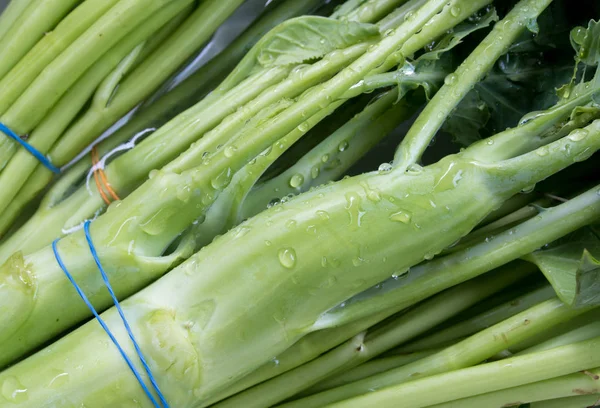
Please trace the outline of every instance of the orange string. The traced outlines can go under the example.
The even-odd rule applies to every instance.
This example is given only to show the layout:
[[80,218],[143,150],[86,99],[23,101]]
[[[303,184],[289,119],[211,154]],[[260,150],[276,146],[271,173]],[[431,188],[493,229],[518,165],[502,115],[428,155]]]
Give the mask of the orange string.
[[110,198],[106,194],[105,189],[109,193],[113,200],[121,200],[116,193],[112,188],[109,183],[103,169],[97,166],[99,162],[99,158],[96,146],[94,146],[91,151],[92,159],[92,163],[94,167],[93,173],[97,188],[102,198],[108,206],[111,202]]

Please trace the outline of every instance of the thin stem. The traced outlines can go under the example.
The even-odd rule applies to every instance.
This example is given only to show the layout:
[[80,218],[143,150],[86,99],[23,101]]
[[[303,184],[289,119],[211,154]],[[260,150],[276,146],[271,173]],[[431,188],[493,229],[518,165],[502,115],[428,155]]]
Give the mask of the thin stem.
[[350,21],[376,21],[384,17],[394,9],[406,3],[409,0],[380,0],[375,2],[365,2],[358,7],[348,13],[345,17]]
[[430,356],[440,351],[442,349],[432,349],[429,350],[378,358],[361,364],[358,366],[342,373],[337,374],[330,377],[309,388],[298,396],[307,396],[330,389],[335,388],[350,383],[393,369],[406,365]]
[[569,397],[541,401],[530,404],[530,408],[592,408],[600,406],[600,395],[596,394],[591,395],[581,395]]
[[[0,47],[2,54],[0,61],[0,78],[4,77],[31,49],[46,33],[51,32],[66,14],[79,3],[79,0],[18,0],[10,2],[8,7],[2,14],[0,25],[4,29],[0,31]],[[6,23],[10,22],[10,26]]]
[[586,405],[581,403],[582,399],[571,401],[580,403],[580,405],[556,405],[556,402],[551,403],[547,400],[560,399],[578,396],[582,394],[600,394],[600,382],[597,378],[600,374],[600,367],[583,372],[579,372],[546,380],[496,391],[432,406],[430,408],[458,408],[507,407],[518,401],[522,404],[540,401],[530,406],[540,408],[547,408],[552,407],[563,408],[571,406],[578,408],[583,408],[600,400],[600,395],[586,395],[583,400],[590,403]]
[[537,352],[540,351],[547,350],[565,345],[586,340],[600,336],[600,322],[592,322],[574,329],[533,346],[526,349],[514,355],[519,355]]
[[[447,348],[438,353],[415,362],[368,378],[285,404],[285,408],[302,407],[318,407],[351,398],[358,400],[363,397],[352,398],[364,394],[374,396],[380,393],[386,397],[385,391],[397,387],[402,383],[415,381],[419,378],[426,377],[441,373],[450,372],[475,365],[502,351],[508,346],[515,344],[562,322],[566,321],[586,311],[570,309],[555,298],[542,303],[474,335],[461,342]],[[380,402],[388,397],[377,398],[375,405],[368,403],[362,406],[378,406]],[[372,390],[386,389],[372,394],[367,394]]]
[[283,197],[289,194],[296,194],[306,191],[311,188],[339,178],[346,172],[348,168],[393,130],[397,126],[412,115],[417,108],[416,104],[411,104],[404,101],[397,102],[398,92],[394,90],[383,95],[369,105],[361,112],[312,149],[296,163],[278,176],[258,185],[248,196],[243,205],[241,218],[245,219],[257,213],[265,208],[273,198]]
[[455,72],[447,77],[445,85],[439,90],[416,120],[398,148],[395,155],[394,162],[396,167],[403,171],[413,164],[417,162],[447,117],[451,112],[471,89],[478,82],[488,73],[498,58],[506,52],[510,46],[523,31],[528,21],[535,19],[553,0],[522,0],[510,11],[502,21],[498,22],[486,37],[464,61]]
[[[35,79],[29,78],[24,84],[25,75],[19,72],[18,83],[10,75],[5,77],[0,85],[6,81],[7,91],[0,96],[0,112],[3,112],[2,121],[16,132],[22,134],[28,133],[35,127],[62,96],[103,54],[109,50],[140,23],[171,1],[169,0],[124,0],[116,4],[100,16],[98,11],[104,11],[107,5],[97,6],[90,11],[90,15],[81,16],[80,12],[83,7],[78,8],[62,21],[68,29],[72,26],[78,27],[83,21],[88,23],[91,16],[95,17],[89,28],[76,37],[64,52],[42,65],[42,61],[36,59],[30,71],[39,73]],[[0,141],[0,170],[4,167],[16,148],[16,143],[4,136]],[[80,17],[82,22],[69,19],[72,16]],[[69,29],[68,33],[72,36],[76,29]],[[112,0],[106,1],[99,0],[110,5]],[[35,50],[32,50],[32,55],[36,55]],[[61,44],[60,40],[56,43]]]
[[11,0],[0,15],[0,40],[3,38],[7,31],[9,31],[24,11],[33,0]]
[[155,90],[171,75],[198,49],[205,43],[216,30],[237,8],[243,0],[224,1],[220,0],[205,0],[198,8],[155,52],[150,55],[132,72],[119,84],[118,92],[113,97],[110,104],[100,109],[96,107],[89,110],[72,126],[67,130],[57,145],[52,149],[50,156],[56,164],[66,163],[74,157],[86,146],[118,119]]
[[[116,45],[106,53],[87,70],[69,89],[57,102],[48,114],[40,123],[29,137],[28,142],[43,153],[47,152],[96,91],[95,103],[100,103],[101,98],[108,102],[112,94],[111,88],[102,90],[104,81],[104,88],[109,88],[114,85],[119,73],[110,74],[117,66],[124,70],[138,55],[144,41],[166,23],[187,7],[187,0],[177,0],[158,11],[137,27]],[[36,168],[43,168],[36,159],[23,149],[18,149],[14,155],[0,174],[0,182],[4,187],[0,192],[0,212],[10,205],[13,199],[19,192]]]
[[554,289],[549,285],[544,285],[543,287],[516,298],[508,302],[474,317],[442,330],[437,330],[429,336],[411,343],[400,349],[404,352],[412,352],[440,346],[449,342],[458,340],[466,336],[472,335],[486,328],[498,323],[539,303],[555,297]]

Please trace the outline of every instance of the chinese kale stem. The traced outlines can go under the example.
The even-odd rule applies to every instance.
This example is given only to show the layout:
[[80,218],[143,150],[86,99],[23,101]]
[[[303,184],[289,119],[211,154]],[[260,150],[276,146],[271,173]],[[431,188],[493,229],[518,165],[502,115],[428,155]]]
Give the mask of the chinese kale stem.
[[402,343],[423,333],[488,296],[512,284],[535,269],[525,266],[508,271],[499,271],[483,278],[471,280],[434,297],[380,327],[369,330],[365,334],[361,334],[308,363],[236,395],[214,406],[220,408],[243,407],[254,408],[271,406],[337,374],[355,367]]

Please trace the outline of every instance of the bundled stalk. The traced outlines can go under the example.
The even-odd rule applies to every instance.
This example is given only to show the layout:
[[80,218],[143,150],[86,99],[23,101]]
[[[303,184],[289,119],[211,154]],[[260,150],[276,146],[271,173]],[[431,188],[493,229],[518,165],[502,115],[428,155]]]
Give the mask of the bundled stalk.
[[[148,119],[143,114],[99,147],[108,154],[89,173],[84,160],[50,190],[39,213],[2,244],[0,258],[8,259],[0,268],[0,404],[17,407],[104,406],[248,407],[287,406],[397,406],[399,400],[406,407],[505,405],[518,396],[531,403],[573,398],[572,385],[597,393],[595,372],[600,365],[598,311],[600,189],[595,178],[559,190],[568,198],[549,195],[522,200],[514,197],[539,185],[542,191],[555,180],[576,180],[593,166],[600,143],[598,22],[570,31],[576,56],[566,79],[557,66],[537,68],[544,40],[539,34],[552,0],[520,0],[499,17],[488,0],[378,0],[371,2],[348,0],[329,17],[305,16],[289,19],[267,32],[214,90],[207,94],[206,84],[169,95],[148,110],[168,117],[172,100],[187,106],[196,92],[205,97],[154,131],[143,129]],[[126,36],[110,14],[116,10],[140,11],[144,0],[120,0],[61,50],[55,49],[54,65],[67,50],[81,46],[103,17],[115,33],[105,40],[89,38],[89,43],[108,48],[39,109],[51,111],[70,97],[82,103],[94,93],[91,105],[73,122],[75,107],[56,116],[32,115],[28,124],[38,132],[44,123],[63,130],[46,139],[52,159],[71,155],[148,93],[131,73],[147,73],[149,83],[158,86],[162,73],[183,62],[156,60],[178,44],[190,52],[217,24],[194,31],[189,23],[209,8],[224,18],[236,5],[205,1],[195,11],[183,0],[158,5],[143,18],[161,23],[128,27]],[[507,98],[523,73],[508,62],[534,59],[535,72],[553,73],[542,89],[564,85],[528,107],[522,119],[489,120],[504,109],[492,99]],[[378,170],[343,178],[350,167],[421,106],[426,104],[396,149],[393,163],[383,163]],[[3,226],[47,183],[32,165],[28,185],[15,189]],[[202,72],[219,77],[218,66],[230,64],[254,36],[286,14],[275,12]],[[468,146],[425,164],[420,159],[441,128]],[[88,183],[99,167],[121,197],[109,206],[99,185]],[[37,80],[53,71],[44,70],[3,115],[22,109]],[[96,68],[99,84],[76,92],[72,86]],[[0,179],[16,158],[7,148],[2,157],[11,158]],[[74,55],[61,62],[81,69]],[[490,80],[503,90],[490,97]],[[117,145],[136,131],[125,148]],[[126,148],[126,152],[105,163],[112,154]],[[15,17],[27,7],[13,6]],[[378,92],[370,102],[362,93]],[[592,382],[576,374],[584,370]],[[469,36],[482,28],[486,35]],[[139,363],[126,355],[138,353]]]

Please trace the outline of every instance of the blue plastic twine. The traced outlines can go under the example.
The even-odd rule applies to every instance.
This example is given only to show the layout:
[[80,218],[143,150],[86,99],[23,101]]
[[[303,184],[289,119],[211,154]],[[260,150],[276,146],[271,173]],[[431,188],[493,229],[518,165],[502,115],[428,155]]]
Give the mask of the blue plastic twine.
[[51,171],[57,174],[61,172],[59,168],[53,165],[47,157],[34,147],[28,143],[24,140],[18,135],[4,124],[0,122],[0,130],[6,135],[17,142],[24,148],[42,164]]
[[93,314],[114,344],[140,384],[142,388],[155,407],[160,408],[170,408],[164,397],[146,361],[130,327],[106,274],[102,266],[95,248],[92,241],[89,230],[90,221],[85,221],[84,226],[85,236],[91,253],[100,272],[105,285],[107,288],[122,320],[125,328],[132,342],[140,360],[156,393],[161,401],[162,405],[157,402],[152,393],[146,385],[141,376],[104,321],[100,316],[79,285],[75,281],[73,277],[68,271],[61,258],[58,252],[57,243],[60,239],[53,240],[52,247],[53,251],[58,264],[74,287],[76,291]]

